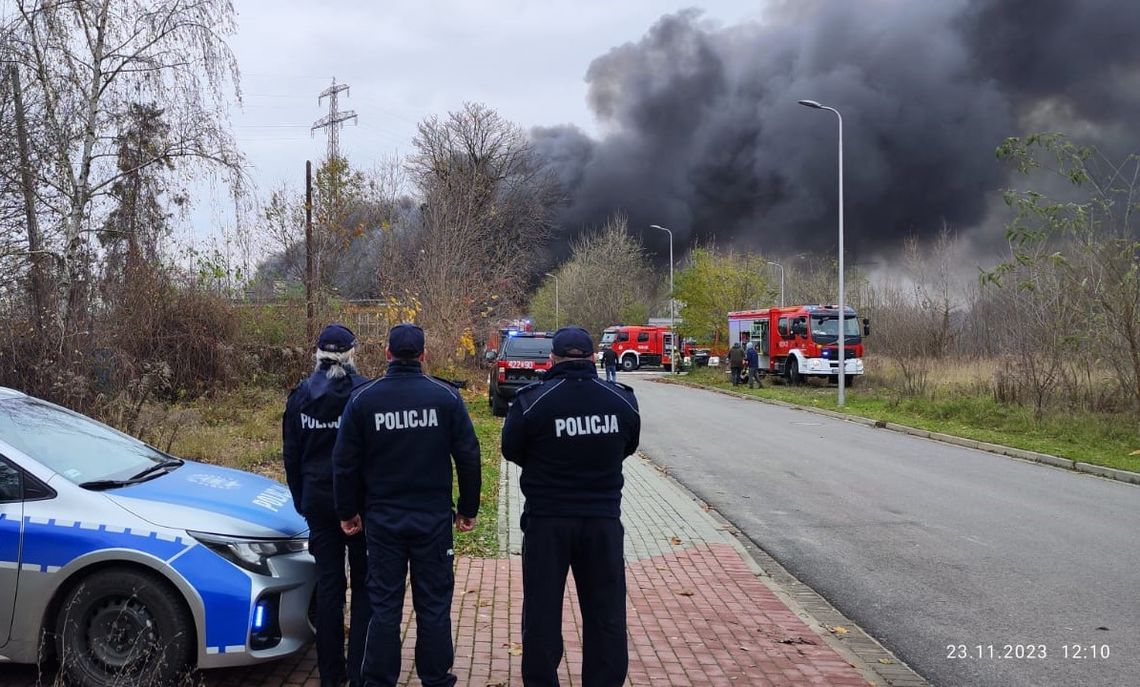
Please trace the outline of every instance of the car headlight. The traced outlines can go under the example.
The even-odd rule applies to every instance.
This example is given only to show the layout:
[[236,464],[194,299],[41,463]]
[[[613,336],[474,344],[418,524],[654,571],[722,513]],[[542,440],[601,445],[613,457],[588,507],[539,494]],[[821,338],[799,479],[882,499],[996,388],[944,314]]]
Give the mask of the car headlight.
[[308,551],[308,541],[306,537],[279,539],[259,539],[232,537],[192,531],[187,531],[191,536],[208,548],[241,568],[263,575],[270,575],[268,559],[275,556]]

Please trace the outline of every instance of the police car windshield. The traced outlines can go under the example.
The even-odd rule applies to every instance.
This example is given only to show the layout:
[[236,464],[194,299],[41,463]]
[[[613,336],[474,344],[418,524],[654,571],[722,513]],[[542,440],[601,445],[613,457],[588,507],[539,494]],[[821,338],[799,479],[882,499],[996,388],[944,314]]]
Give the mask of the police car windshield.
[[503,353],[504,357],[515,358],[525,358],[544,359],[550,356],[552,344],[552,339],[543,337],[516,337],[508,338]]
[[0,439],[40,463],[75,483],[81,483],[105,480],[127,480],[152,467],[171,460],[168,456],[137,440],[81,415],[71,413],[29,398],[0,402]]

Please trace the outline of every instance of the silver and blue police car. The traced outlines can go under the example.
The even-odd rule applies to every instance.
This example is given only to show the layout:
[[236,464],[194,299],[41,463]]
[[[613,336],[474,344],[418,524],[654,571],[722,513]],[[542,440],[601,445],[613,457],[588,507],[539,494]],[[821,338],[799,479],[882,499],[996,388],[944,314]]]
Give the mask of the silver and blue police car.
[[189,667],[210,668],[248,664],[279,658],[303,649],[313,637],[309,616],[316,571],[307,549],[307,525],[294,509],[288,489],[273,480],[241,471],[178,459],[82,415],[9,389],[0,388],[0,662],[32,663],[54,654],[70,677],[85,685],[166,683]]

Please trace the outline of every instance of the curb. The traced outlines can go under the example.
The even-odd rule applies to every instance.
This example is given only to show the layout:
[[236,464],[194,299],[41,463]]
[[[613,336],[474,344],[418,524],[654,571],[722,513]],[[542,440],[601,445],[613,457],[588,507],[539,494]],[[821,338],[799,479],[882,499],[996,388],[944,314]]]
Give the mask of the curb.
[[657,463],[647,453],[639,450],[636,455],[648,461],[655,469],[656,473],[701,507],[705,514],[718,524],[729,542],[760,580],[828,645],[853,667],[872,685],[892,687],[929,687],[929,683],[876,639],[837,609],[821,595],[790,573],[757,542],[745,535],[737,526],[671,474],[667,468]]
[[791,403],[775,399],[768,399],[678,379],[651,378],[654,383],[679,385],[725,395],[734,398],[754,401],[818,414],[837,419],[888,430],[1035,463],[1082,473],[1131,484],[1140,485],[1140,473],[1086,463],[1047,454],[995,444],[873,419],[826,409]]

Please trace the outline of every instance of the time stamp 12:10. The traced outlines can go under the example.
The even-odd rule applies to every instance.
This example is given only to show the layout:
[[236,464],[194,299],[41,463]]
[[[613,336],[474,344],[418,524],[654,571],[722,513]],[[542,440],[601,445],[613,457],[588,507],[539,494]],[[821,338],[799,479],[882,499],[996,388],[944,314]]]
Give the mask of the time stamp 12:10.
[[967,660],[1012,659],[1035,660],[1056,657],[1072,660],[1105,660],[1110,658],[1111,652],[1110,646],[1106,644],[1062,644],[1058,651],[1043,644],[983,644],[974,645],[958,644],[950,644],[946,646],[946,658]]

